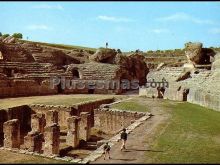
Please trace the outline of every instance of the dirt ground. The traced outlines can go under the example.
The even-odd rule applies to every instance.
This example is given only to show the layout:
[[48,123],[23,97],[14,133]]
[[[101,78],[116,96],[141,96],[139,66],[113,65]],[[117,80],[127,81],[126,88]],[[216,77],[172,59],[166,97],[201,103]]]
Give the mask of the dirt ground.
[[103,156],[95,161],[90,163],[141,163],[145,162],[146,158],[146,157],[145,153],[148,152],[164,152],[162,151],[157,151],[151,150],[151,145],[154,140],[158,134],[162,133],[164,129],[169,122],[170,116],[168,112],[167,114],[168,109],[165,110],[165,108],[163,105],[164,101],[163,100],[140,98],[139,102],[140,100],[143,104],[143,102],[149,107],[150,111],[154,116],[153,116],[133,131],[128,135],[127,148],[125,151],[120,151],[121,143],[122,142],[119,142],[111,148],[111,159],[104,160]]

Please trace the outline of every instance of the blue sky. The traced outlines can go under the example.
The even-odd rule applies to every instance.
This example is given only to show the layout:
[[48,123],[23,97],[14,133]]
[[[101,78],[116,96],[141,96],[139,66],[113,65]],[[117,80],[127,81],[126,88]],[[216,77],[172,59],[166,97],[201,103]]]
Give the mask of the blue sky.
[[204,42],[204,47],[216,46],[220,46],[220,2],[46,2],[41,2],[0,2],[0,32],[7,33],[22,32],[25,39],[28,35],[29,40],[56,43],[93,47],[97,48],[105,45],[105,41],[109,43],[109,47],[114,48],[119,48],[123,51],[129,51],[139,49],[144,51],[148,50],[167,49],[183,48],[185,42],[192,41]]

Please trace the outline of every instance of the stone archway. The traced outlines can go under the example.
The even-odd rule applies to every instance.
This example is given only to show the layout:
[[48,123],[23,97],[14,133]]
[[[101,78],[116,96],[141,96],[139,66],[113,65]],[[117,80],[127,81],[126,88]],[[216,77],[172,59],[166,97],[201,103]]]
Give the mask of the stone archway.
[[156,97],[160,98],[164,98],[165,88],[163,87],[157,87],[158,96]]
[[189,89],[184,89],[183,92],[183,101],[187,101],[187,96],[189,92]]
[[74,79],[79,79],[80,77],[80,75],[78,69],[73,69],[72,71],[72,75]]

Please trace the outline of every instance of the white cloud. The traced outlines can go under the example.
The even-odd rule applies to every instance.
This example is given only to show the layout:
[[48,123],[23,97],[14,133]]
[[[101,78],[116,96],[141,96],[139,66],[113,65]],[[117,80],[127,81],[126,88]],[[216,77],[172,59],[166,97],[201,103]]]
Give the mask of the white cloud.
[[33,25],[28,25],[26,28],[29,30],[51,30],[51,28],[46,25],[40,24],[37,24]]
[[178,13],[168,16],[159,18],[156,20],[163,21],[175,21],[184,20],[188,20],[189,19],[189,15],[188,15],[184,13]]
[[133,20],[128,18],[116,17],[101,15],[97,17],[97,19],[105,21],[118,22],[132,22]]
[[118,26],[113,29],[117,32],[129,32],[130,30],[130,28],[126,27]]
[[157,28],[155,29],[149,30],[149,32],[152,32],[158,34],[171,32],[167,29]]
[[199,24],[215,24],[217,23],[212,20],[204,19],[197,18],[188,14],[181,12],[183,13],[176,13],[172,15],[164,17],[159,18],[156,20],[161,21],[165,21],[163,22],[168,21],[188,21]]
[[220,28],[211,28],[209,31],[209,33],[214,34],[220,34]]
[[59,5],[51,5],[45,4],[41,4],[39,5],[33,6],[33,8],[40,9],[52,9],[59,10],[63,10],[63,7],[62,6],[58,4]]

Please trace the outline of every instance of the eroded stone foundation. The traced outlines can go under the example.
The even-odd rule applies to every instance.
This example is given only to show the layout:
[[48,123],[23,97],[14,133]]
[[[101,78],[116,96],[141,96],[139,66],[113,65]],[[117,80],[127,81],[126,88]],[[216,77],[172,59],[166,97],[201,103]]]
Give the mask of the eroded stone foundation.
[[[94,135],[92,135],[92,129],[96,129],[111,136],[115,135],[123,129],[127,127],[138,119],[146,115],[145,113],[129,112],[122,111],[115,109],[103,108],[102,104],[107,104],[112,102],[113,100],[102,99],[100,100],[82,103],[68,107],[60,106],[32,105],[28,105],[11,108],[8,110],[0,110],[1,117],[0,124],[2,125],[0,130],[1,134],[1,140],[3,148],[13,149],[17,149],[23,153],[35,153],[47,157],[68,157],[68,153],[81,148],[81,143],[83,140],[83,146],[84,150],[91,150],[91,144],[96,144],[96,148],[92,149],[93,150],[100,146],[99,140],[94,141]],[[70,159],[75,161],[76,157],[70,157]],[[25,113],[19,113],[21,112],[27,112]],[[29,121],[26,123],[23,121]]]

